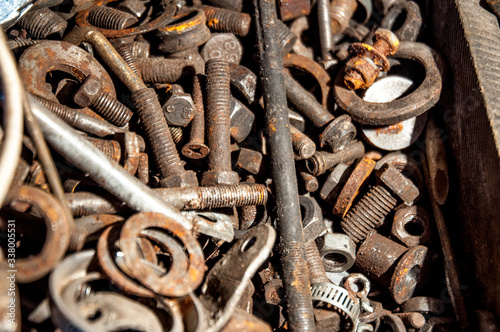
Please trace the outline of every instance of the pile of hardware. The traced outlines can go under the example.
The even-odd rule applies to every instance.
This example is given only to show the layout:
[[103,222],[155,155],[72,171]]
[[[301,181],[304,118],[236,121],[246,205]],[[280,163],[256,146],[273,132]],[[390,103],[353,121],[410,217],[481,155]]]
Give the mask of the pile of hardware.
[[445,76],[444,60],[426,44],[425,2],[398,0],[292,0],[270,1],[184,0],[36,0],[3,21],[5,32],[0,40],[3,120],[0,168],[2,176],[0,223],[3,254],[0,264],[0,325],[2,331],[341,331],[449,331],[459,327],[464,314],[460,286],[441,208],[448,196],[448,171],[442,131],[434,119]]

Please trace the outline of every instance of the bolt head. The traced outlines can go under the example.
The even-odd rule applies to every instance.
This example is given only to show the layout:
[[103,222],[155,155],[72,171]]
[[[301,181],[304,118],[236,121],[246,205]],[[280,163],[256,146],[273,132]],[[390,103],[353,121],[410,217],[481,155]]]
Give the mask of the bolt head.
[[402,174],[399,170],[392,166],[384,165],[378,172],[380,180],[390,189],[406,204],[411,206],[417,199],[419,195],[419,189],[414,185],[412,181]]
[[194,187],[198,187],[198,181],[195,172],[191,171],[186,171],[183,173],[176,174],[166,177],[160,181],[161,186],[165,188],[175,188]]
[[74,102],[81,107],[85,107],[89,106],[102,91],[102,83],[97,77],[93,75],[89,75],[84,81],[81,86],[76,92],[73,97]]
[[169,125],[183,127],[187,126],[195,116],[195,112],[194,103],[191,96],[185,93],[174,93],[167,101],[163,106],[164,115]]
[[325,129],[320,136],[320,146],[323,147],[327,145],[331,148],[333,152],[337,152],[347,146],[353,139],[356,135],[356,128],[352,122],[349,115],[342,115],[331,122]]
[[238,173],[231,171],[208,171],[203,174],[201,182],[202,186],[217,185],[234,185],[238,184],[240,180]]

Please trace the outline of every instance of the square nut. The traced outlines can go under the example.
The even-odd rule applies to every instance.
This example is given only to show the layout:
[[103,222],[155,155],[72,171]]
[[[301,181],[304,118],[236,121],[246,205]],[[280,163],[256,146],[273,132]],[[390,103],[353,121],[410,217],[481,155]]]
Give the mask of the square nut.
[[414,185],[412,181],[405,176],[397,169],[391,166],[385,165],[380,171],[379,176],[380,180],[399,197],[402,201],[408,205],[412,205],[419,196],[419,192],[418,188]]

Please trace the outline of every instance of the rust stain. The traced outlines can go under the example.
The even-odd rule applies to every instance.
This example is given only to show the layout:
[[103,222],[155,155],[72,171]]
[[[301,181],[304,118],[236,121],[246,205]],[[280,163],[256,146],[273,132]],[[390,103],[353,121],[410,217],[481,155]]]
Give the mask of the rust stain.
[[399,134],[403,129],[404,128],[402,122],[401,122],[388,126],[376,128],[375,131],[378,135],[387,134],[391,135],[394,134]]

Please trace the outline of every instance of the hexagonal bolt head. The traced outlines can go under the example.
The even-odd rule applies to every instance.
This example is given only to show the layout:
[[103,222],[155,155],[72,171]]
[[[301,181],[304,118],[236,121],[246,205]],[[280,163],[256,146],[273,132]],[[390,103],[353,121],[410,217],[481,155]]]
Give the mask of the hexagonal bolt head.
[[93,75],[89,75],[83,82],[80,88],[76,92],[73,97],[73,101],[79,106],[83,108],[83,107],[87,107],[92,104],[92,103],[99,95],[102,91],[102,83],[97,77]]
[[302,213],[303,233],[305,243],[312,241],[327,233],[327,229],[324,222],[321,208],[315,199],[311,197],[304,196],[300,196],[299,201]]
[[186,171],[183,173],[175,174],[168,176],[164,178],[160,181],[161,186],[165,188],[175,188],[194,187],[198,186],[198,181],[195,172],[191,171]]
[[194,103],[190,94],[174,92],[162,107],[166,119],[169,125],[184,127],[188,125],[191,121],[195,115]]
[[320,197],[324,200],[332,204],[334,204],[337,198],[348,179],[352,170],[350,167],[345,164],[341,163],[335,167],[326,179],[320,191]]
[[391,166],[385,165],[378,171],[379,178],[384,184],[406,204],[411,206],[419,196],[419,189],[414,185],[412,181],[405,176],[397,169]]
[[203,174],[203,176],[201,184],[204,186],[211,185],[235,185],[239,183],[239,177],[238,173],[231,171],[208,171]]
[[261,170],[263,156],[260,152],[245,148],[240,148],[235,167],[235,169],[242,169],[252,174],[257,175]]
[[231,136],[237,143],[241,143],[250,133],[254,123],[255,119],[255,114],[243,104],[234,98],[232,96],[230,107],[230,120],[231,126],[230,130]]
[[356,245],[347,235],[339,233],[328,233],[319,241],[318,245],[321,256],[327,272],[341,272],[346,271],[354,265],[356,254]]

